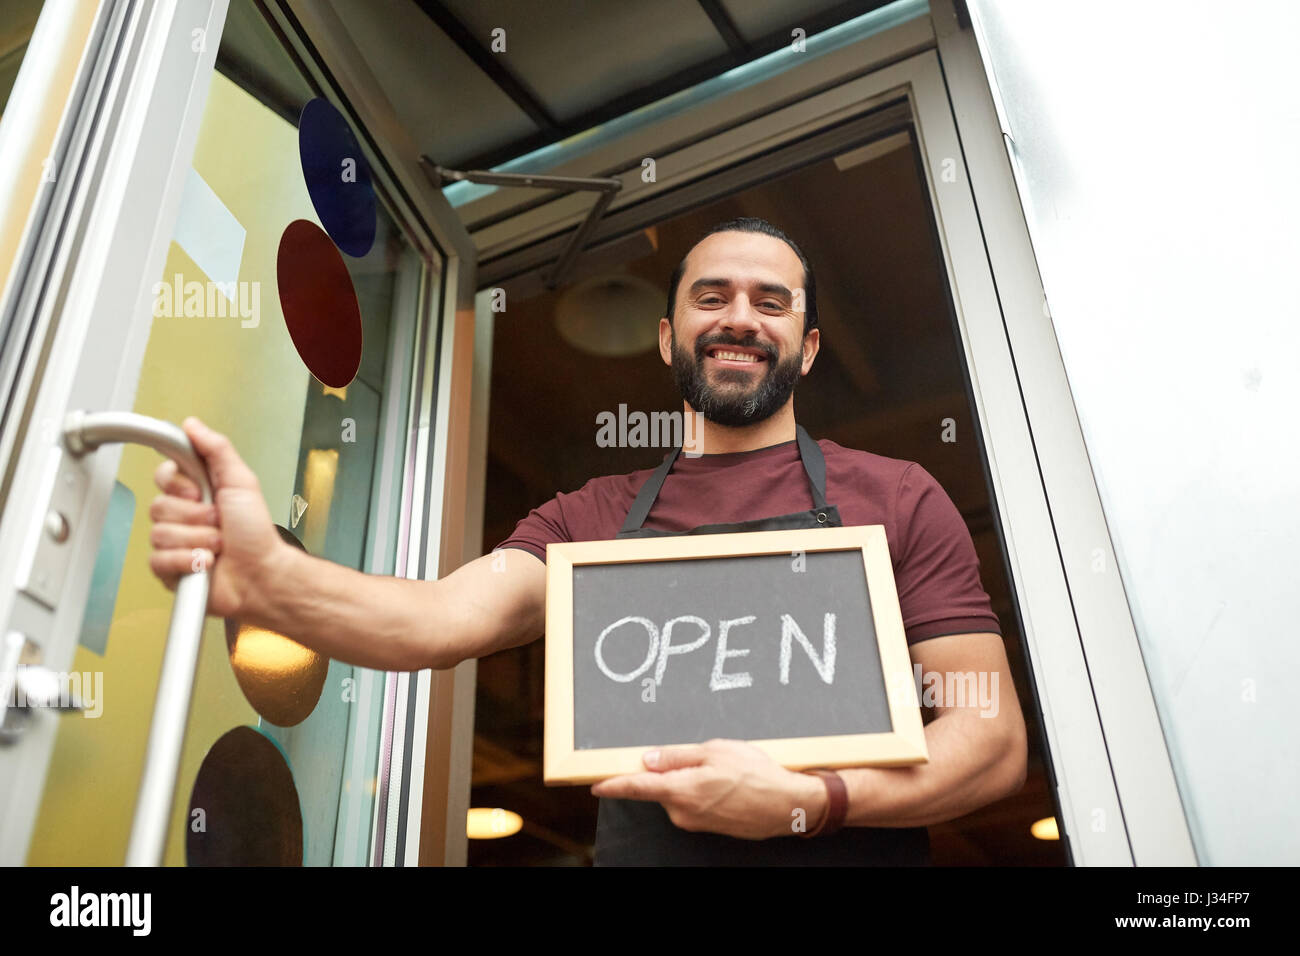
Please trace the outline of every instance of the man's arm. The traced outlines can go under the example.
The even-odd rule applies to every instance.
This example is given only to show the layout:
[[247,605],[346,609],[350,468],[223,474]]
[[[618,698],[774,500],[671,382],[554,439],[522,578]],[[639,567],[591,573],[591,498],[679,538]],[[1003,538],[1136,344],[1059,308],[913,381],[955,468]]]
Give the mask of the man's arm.
[[462,661],[530,642],[544,633],[545,564],[526,551],[511,549],[477,558],[438,581],[421,581],[368,575],[285,546],[280,556],[282,563],[240,619],[288,636],[331,658],[360,666],[384,670],[450,669]]
[[369,575],[305,554],[279,539],[255,476],[224,437],[192,418],[183,426],[208,467],[215,497],[212,507],[200,503],[197,487],[167,460],[157,469],[156,480],[163,493],[149,509],[153,520],[151,569],[170,589],[199,563],[210,569],[209,613],[276,631],[331,658],[359,666],[388,670],[447,669],[466,659],[528,642],[544,634],[545,564],[530,553],[515,548],[477,558],[439,581],[419,581]]
[[[911,656],[924,673],[938,673],[947,686],[946,674],[975,673],[976,693],[959,707],[943,696],[933,709],[937,716],[925,727],[929,763],[909,767],[841,769],[850,801],[844,825],[884,827],[924,826],[959,817],[1019,790],[1025,778],[1027,753],[1026,733],[1000,635],[989,632],[936,637],[911,646]],[[803,819],[810,828],[826,813],[826,786],[815,776],[786,770],[759,749],[742,741],[716,740],[705,743],[648,751],[645,761],[649,771],[614,777],[596,784],[591,791],[597,796],[662,802],[673,823],[686,830],[716,832],[752,840],[791,835],[793,819]],[[985,717],[978,690],[981,671],[991,700]]]
[[[889,827],[925,826],[953,819],[1019,791],[1025,780],[1027,761],[1027,735],[1001,637],[993,632],[944,636],[919,642],[911,647],[911,659],[922,666],[922,703],[931,685],[938,694],[933,719],[924,729],[930,762],[909,767],[840,770],[848,791],[849,803],[846,825]],[[961,686],[965,699],[961,701],[947,699],[951,689]],[[962,680],[961,675],[974,673],[974,681]]]

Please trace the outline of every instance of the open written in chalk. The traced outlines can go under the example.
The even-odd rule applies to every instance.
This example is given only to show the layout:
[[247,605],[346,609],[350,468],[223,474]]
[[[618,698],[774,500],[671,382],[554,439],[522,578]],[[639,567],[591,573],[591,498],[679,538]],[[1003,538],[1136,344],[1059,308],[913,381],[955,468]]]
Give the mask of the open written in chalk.
[[929,759],[883,525],[840,528],[676,536],[548,545],[544,779],[547,784],[578,784],[643,770],[642,755],[650,747],[726,738],[748,740],[790,769],[916,764]]

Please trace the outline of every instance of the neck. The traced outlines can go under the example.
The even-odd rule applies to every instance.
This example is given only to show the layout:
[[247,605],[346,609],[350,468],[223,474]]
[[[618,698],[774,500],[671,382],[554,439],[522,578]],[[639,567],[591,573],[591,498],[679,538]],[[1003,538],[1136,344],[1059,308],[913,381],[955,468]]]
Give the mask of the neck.
[[796,425],[792,398],[782,409],[763,421],[741,427],[729,427],[705,420],[703,416],[696,414],[688,403],[684,403],[684,413],[688,423],[683,451],[699,454],[723,454],[750,451],[796,440]]

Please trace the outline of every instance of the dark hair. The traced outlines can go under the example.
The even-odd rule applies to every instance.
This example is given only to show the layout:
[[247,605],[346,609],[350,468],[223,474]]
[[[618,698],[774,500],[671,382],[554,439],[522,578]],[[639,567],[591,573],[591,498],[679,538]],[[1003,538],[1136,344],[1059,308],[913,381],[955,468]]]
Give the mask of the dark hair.
[[[740,217],[717,224],[699,237],[691,249],[710,236],[719,232],[734,231],[763,234],[780,240],[789,246],[799,259],[805,272],[803,278],[805,314],[804,336],[817,325],[816,292],[813,268],[800,248],[781,230],[766,220],[754,217]],[[666,316],[671,323],[674,317],[675,297],[680,282],[684,274],[686,260],[691,250],[687,251],[673,272],[669,283]]]

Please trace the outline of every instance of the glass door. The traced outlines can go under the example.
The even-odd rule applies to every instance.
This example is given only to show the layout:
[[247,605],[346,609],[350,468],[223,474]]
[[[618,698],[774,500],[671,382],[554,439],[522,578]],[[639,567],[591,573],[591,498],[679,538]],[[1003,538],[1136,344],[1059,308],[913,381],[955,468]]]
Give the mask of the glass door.
[[[53,342],[55,359],[33,385],[44,400],[42,422],[62,422],[57,407],[124,410],[172,423],[194,414],[227,436],[257,476],[282,538],[315,555],[373,573],[404,573],[399,545],[409,540],[406,484],[415,447],[410,421],[422,412],[410,398],[431,338],[436,342],[444,261],[423,230],[390,200],[388,173],[344,103],[321,94],[252,0],[182,4],[166,23],[158,10],[116,24],[119,43],[141,43],[144,56],[122,68],[128,100],[149,101],[138,146],[171,157],[151,205],[123,204],[105,238],[108,247],[134,233],[155,233],[135,259],[134,310],[124,318],[100,308],[90,324],[118,322],[117,349],[92,350],[105,335]],[[79,713],[7,712],[14,734],[0,752],[4,792],[4,863],[118,865],[126,856],[174,598],[149,571],[149,512],[158,453],[138,445],[125,445],[115,466],[107,448],[74,465],[59,448],[58,427],[24,435],[13,473],[72,469],[85,482],[86,502],[70,504],[66,586],[41,602],[20,591],[11,597],[9,634],[20,634],[27,659],[38,657]],[[387,676],[333,661],[276,634],[209,617],[205,624],[165,841],[167,865],[360,865],[374,860],[391,754],[381,752],[392,693]],[[24,534],[24,516],[49,510],[47,487],[34,477],[5,502],[5,543]],[[99,388],[55,388],[58,363],[85,370]],[[151,42],[161,53],[181,45],[192,56],[145,72]],[[112,152],[132,134],[124,125],[102,130]],[[159,106],[175,90],[188,90],[183,103]]]

